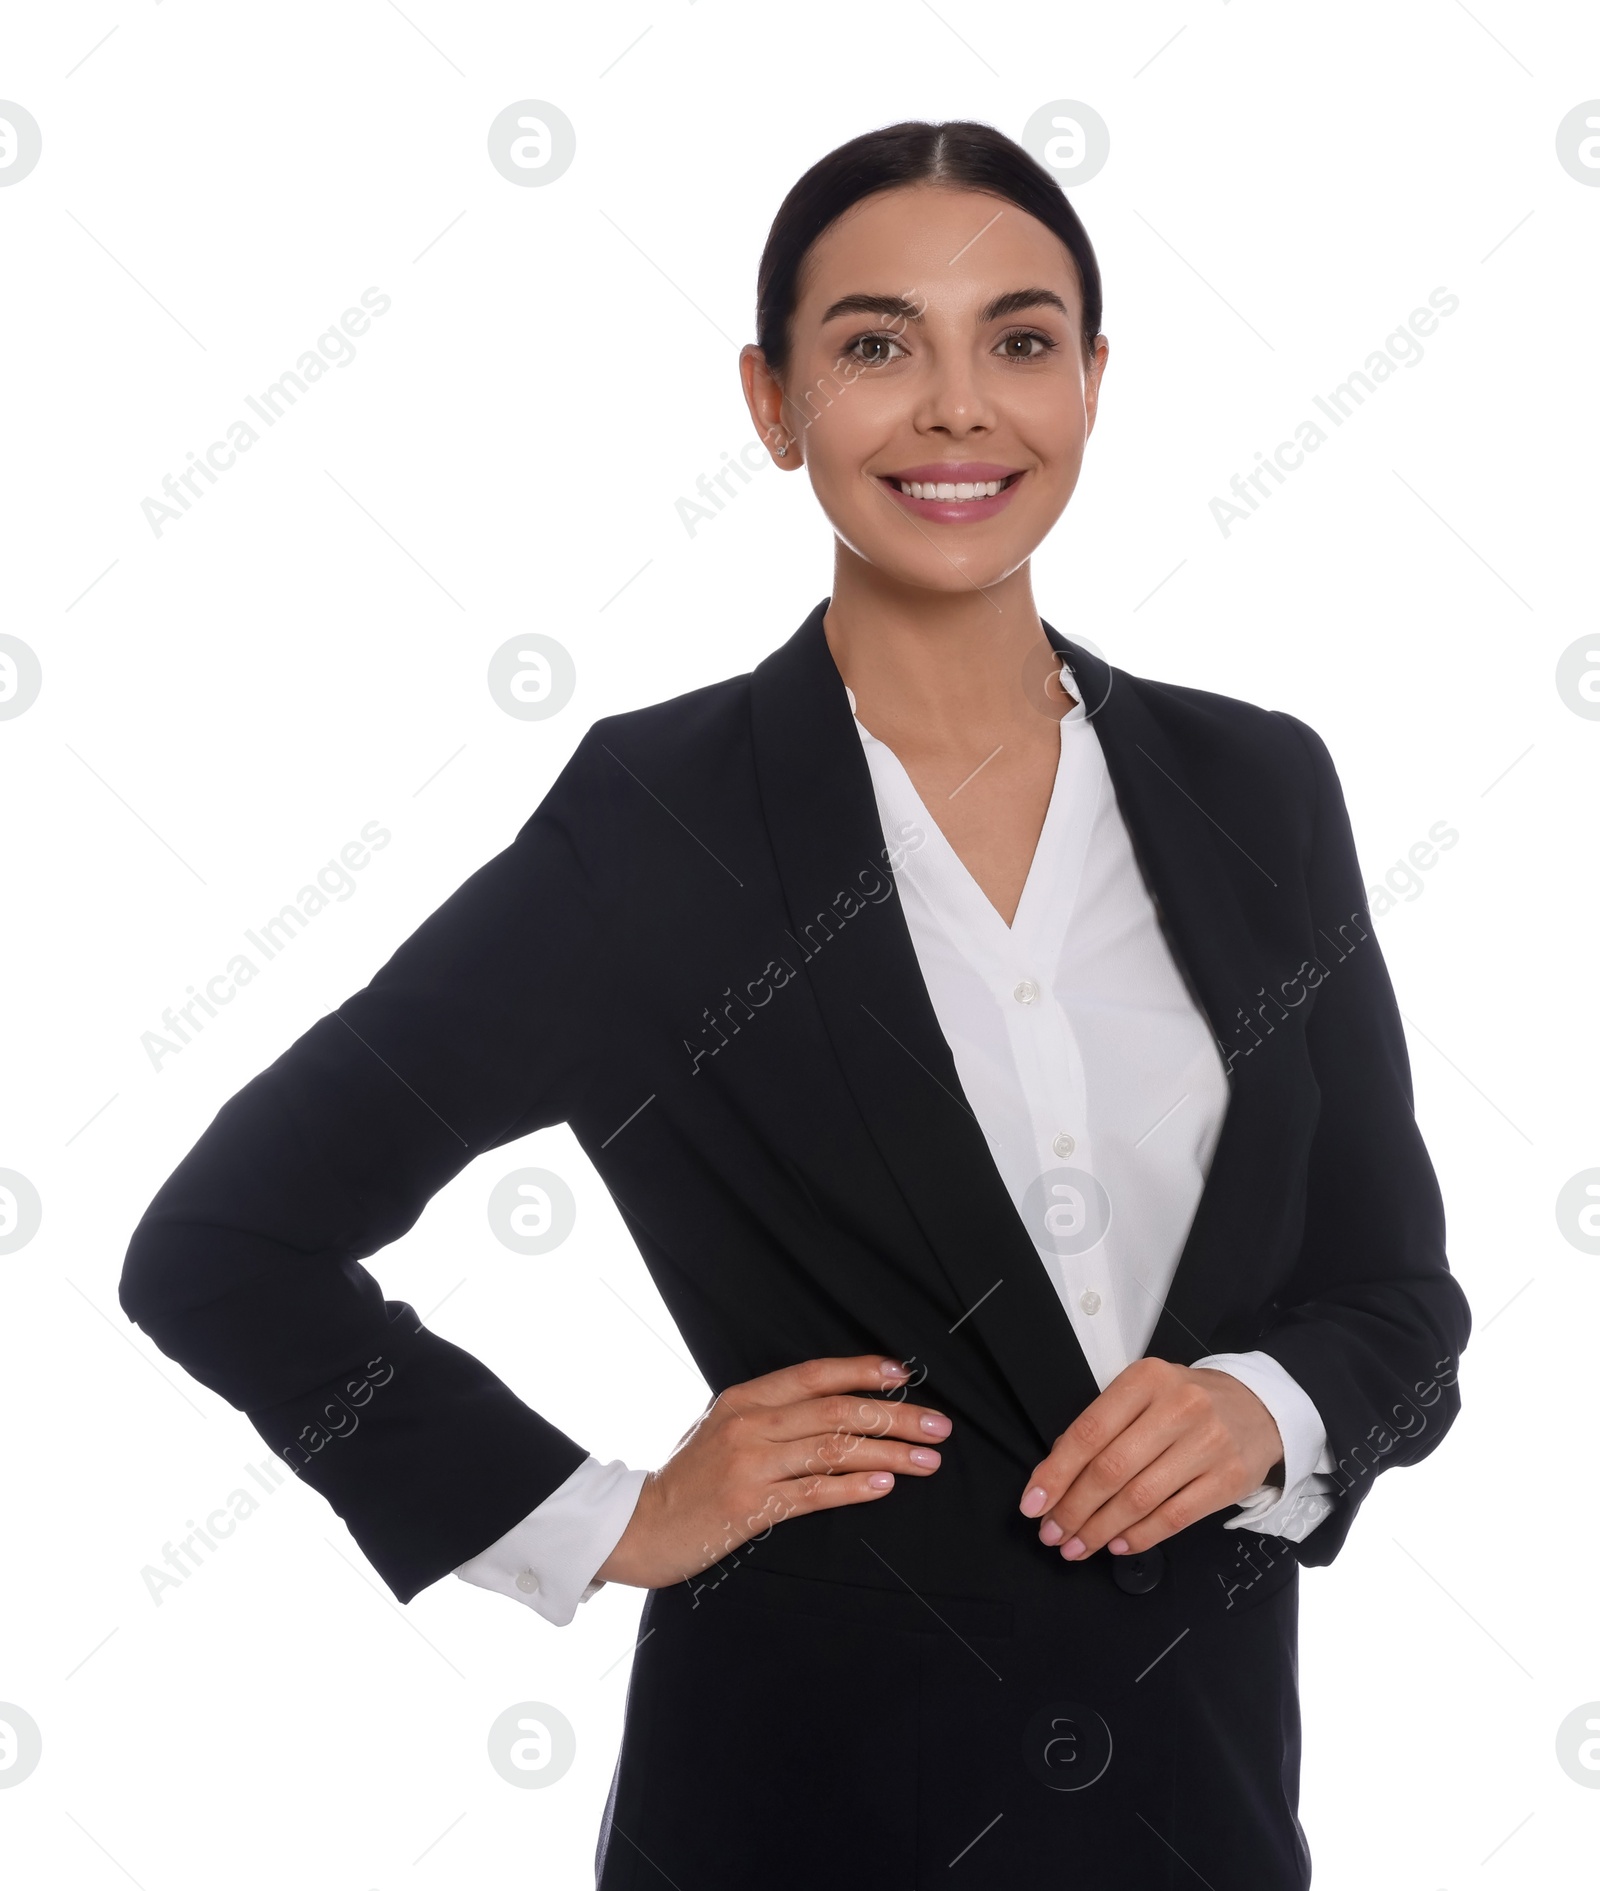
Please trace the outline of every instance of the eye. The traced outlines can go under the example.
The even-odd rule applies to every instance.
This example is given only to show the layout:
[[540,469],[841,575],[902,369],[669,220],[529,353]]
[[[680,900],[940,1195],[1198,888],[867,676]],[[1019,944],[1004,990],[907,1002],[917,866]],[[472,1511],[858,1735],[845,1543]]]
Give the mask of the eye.
[[[1018,330],[1005,335],[997,346],[997,352],[1004,352],[1007,359],[1016,360],[1038,359],[1057,348],[1058,344],[1049,336],[1035,330]],[[1018,352],[1010,352],[1013,343],[1029,344],[1038,343],[1037,349],[1029,346]]]
[[863,350],[897,348],[901,347],[894,336],[883,330],[879,329],[866,332],[852,339],[841,351],[841,359],[853,359],[869,366],[881,365],[895,357],[886,353],[859,352]]

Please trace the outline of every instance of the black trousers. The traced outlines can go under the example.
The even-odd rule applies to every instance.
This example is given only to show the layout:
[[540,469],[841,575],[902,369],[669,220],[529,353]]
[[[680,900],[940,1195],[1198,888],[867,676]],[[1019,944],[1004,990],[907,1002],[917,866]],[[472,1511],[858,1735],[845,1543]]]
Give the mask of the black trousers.
[[1102,1550],[1080,1567],[1064,1565],[1050,1599],[916,1594],[909,1586],[825,1581],[762,1564],[760,1544],[730,1569],[647,1595],[629,1689],[623,1741],[596,1855],[600,1891],[704,1891],[838,1887],[1020,1887],[1034,1883],[1107,1891],[1306,1891],[1312,1868],[1297,1812],[1301,1745],[1297,1679],[1298,1564],[1284,1540],[1222,1529],[1220,1514],[1191,1527],[1135,1566]]

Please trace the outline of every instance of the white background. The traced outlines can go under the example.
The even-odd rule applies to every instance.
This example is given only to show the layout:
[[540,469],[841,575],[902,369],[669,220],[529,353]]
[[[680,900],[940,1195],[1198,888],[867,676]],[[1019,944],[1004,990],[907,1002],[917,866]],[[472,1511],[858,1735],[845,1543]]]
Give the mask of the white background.
[[[675,505],[753,436],[736,381],[761,243],[784,191],[835,143],[901,117],[979,117],[1014,135],[1049,100],[1087,100],[1111,126],[1110,162],[1072,194],[1102,261],[1111,362],[1079,492],[1034,565],[1041,612],[1127,669],[1288,709],[1321,731],[1338,762],[1371,887],[1441,820],[1460,837],[1376,925],[1408,1025],[1419,1115],[1448,1203],[1451,1260],[1475,1311],[1459,1422],[1435,1457],[1381,1479],[1335,1565],[1302,1575],[1303,1812],[1321,1885],[1425,1889],[1569,1882],[1595,1858],[1600,1802],[1557,1764],[1557,1726],[1600,1692],[1591,1457],[1598,1259],[1562,1237],[1556,1194],[1600,1158],[1593,1100],[1596,763],[1600,729],[1557,694],[1557,657],[1594,630],[1596,190],[1557,164],[1556,125],[1600,89],[1600,17],[1577,5],[1267,5],[1264,0],[1003,9],[962,0],[799,11],[708,0],[555,9],[413,0],[246,6],[123,3],[12,9],[0,40],[0,88],[44,128],[39,167],[0,197],[2,629],[37,652],[43,692],[0,732],[7,921],[1,1162],[39,1190],[42,1229],[0,1262],[0,1391],[5,1407],[0,1693],[42,1726],[43,1763],[0,1801],[0,1868],[11,1886],[370,1889],[589,1884],[642,1593],[608,1587],[566,1628],[451,1578],[399,1609],[320,1496],[287,1483],[158,1606],[140,1573],[269,1454],[246,1420],[156,1351],[115,1303],[123,1249],[149,1198],[228,1097],[346,994],[525,820],[591,721],[751,667],[828,591],[831,537],[805,480],[766,469],[691,537]],[[707,1396],[601,1186],[563,1130],[472,1164],[373,1265],[383,1284],[600,1456],[658,1463]],[[335,904],[159,1072],[140,1041],[372,819],[394,836]],[[1461,305],[1325,446],[1226,537],[1208,509],[1442,285]],[[140,510],[374,285],[393,305],[337,367],[158,538]],[[577,1230],[555,1255],[518,1258],[493,1237],[484,1208],[497,1179],[528,1162],[558,1170],[578,1196]],[[577,661],[576,696],[550,721],[513,720],[485,688],[490,654],[528,630],[557,637]],[[486,159],[490,120],[527,98],[556,102],[577,126],[576,162],[547,188],[514,187]],[[576,1764],[548,1790],[516,1791],[487,1762],[490,1722],[526,1700],[556,1705],[577,1730]]]

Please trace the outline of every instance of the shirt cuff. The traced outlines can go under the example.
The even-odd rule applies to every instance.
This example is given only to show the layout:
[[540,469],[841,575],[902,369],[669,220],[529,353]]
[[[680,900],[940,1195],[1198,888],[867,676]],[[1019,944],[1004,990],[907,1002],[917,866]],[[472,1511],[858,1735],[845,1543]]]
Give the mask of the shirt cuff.
[[1225,1521],[1224,1528],[1248,1528],[1299,1542],[1331,1512],[1333,1480],[1327,1474],[1335,1469],[1321,1416],[1308,1394],[1276,1359],[1262,1351],[1207,1355],[1191,1365],[1225,1371],[1256,1392],[1277,1423],[1283,1448],[1284,1477],[1282,1485],[1264,1483],[1240,1500],[1240,1514]]
[[594,1577],[628,1526],[648,1471],[630,1469],[619,1459],[602,1464],[592,1455],[510,1531],[453,1572],[462,1579],[526,1604],[555,1626],[569,1625],[579,1606],[605,1584]]

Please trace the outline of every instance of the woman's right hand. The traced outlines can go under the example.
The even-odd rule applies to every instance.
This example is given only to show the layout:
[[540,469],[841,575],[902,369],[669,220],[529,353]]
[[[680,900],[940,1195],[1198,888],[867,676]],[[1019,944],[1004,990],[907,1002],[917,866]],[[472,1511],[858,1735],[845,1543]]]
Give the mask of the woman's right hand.
[[832,1507],[875,1501],[892,1489],[896,1473],[931,1476],[941,1461],[933,1442],[949,1435],[953,1425],[944,1415],[895,1397],[860,1397],[851,1393],[904,1391],[912,1375],[903,1364],[874,1355],[811,1359],[731,1387],[714,1398],[663,1467],[648,1474],[627,1528],[596,1577],[647,1588],[660,1588],[696,1575],[740,1545],[794,1515]]

